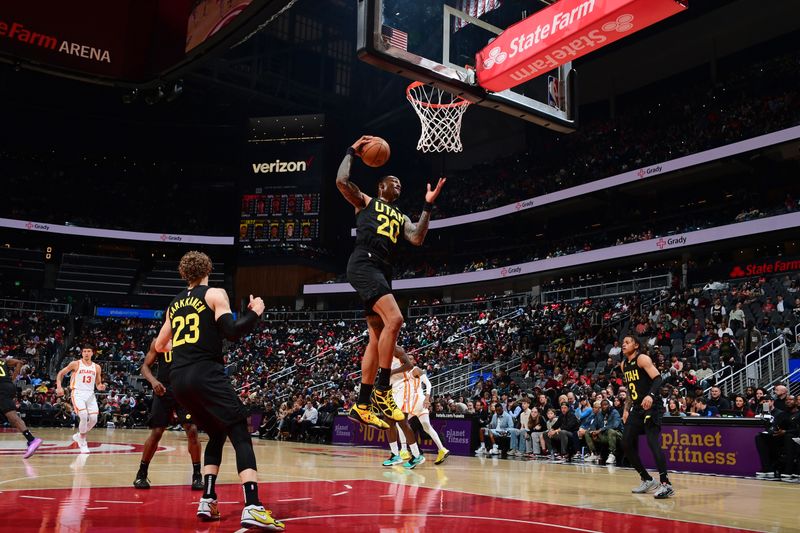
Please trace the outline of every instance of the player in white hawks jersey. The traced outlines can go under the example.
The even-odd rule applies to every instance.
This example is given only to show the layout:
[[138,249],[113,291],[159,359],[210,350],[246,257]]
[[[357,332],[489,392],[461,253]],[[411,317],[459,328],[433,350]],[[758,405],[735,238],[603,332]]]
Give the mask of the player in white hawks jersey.
[[[383,462],[383,466],[389,467],[401,463],[406,469],[412,469],[426,461],[424,457],[419,450],[414,432],[408,422],[408,414],[405,418],[401,421],[385,418],[389,426],[388,433],[388,439],[392,453],[389,459]],[[402,400],[402,385],[404,381],[404,372],[413,368],[413,364],[403,348],[396,345],[394,351],[389,380],[395,402]],[[405,461],[400,457],[397,443],[398,433],[401,433],[410,444],[411,453]],[[398,432],[398,425],[402,431]]]
[[[429,416],[431,384],[424,370],[414,366],[411,370],[402,373],[402,381],[392,385],[395,393],[395,401],[403,413],[407,414],[408,418],[417,417],[423,429],[431,438],[437,446],[438,454],[434,464],[442,464],[451,452],[444,447],[438,434],[431,424]],[[399,435],[402,449],[401,458],[405,450],[404,433]],[[393,361],[393,370],[396,365]],[[397,367],[401,366],[398,361]]]
[[94,348],[89,345],[83,345],[81,352],[81,359],[72,362],[59,371],[56,379],[57,387],[56,394],[61,397],[64,393],[61,383],[66,373],[72,373],[70,382],[71,396],[73,407],[79,418],[79,432],[73,435],[73,439],[78,445],[82,453],[89,453],[89,448],[86,439],[86,434],[96,425],[99,411],[95,393],[95,388],[100,391],[105,391],[105,385],[102,381],[101,369],[99,365],[91,361],[94,354]]

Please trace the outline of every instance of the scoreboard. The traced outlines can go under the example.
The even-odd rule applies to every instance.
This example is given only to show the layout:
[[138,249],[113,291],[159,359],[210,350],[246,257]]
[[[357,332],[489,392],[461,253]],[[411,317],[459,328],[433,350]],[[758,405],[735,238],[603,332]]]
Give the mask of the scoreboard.
[[320,192],[310,192],[295,194],[265,193],[263,189],[257,188],[254,194],[243,194],[242,199],[239,238],[241,243],[273,245],[285,242],[316,242],[319,237],[319,220]]

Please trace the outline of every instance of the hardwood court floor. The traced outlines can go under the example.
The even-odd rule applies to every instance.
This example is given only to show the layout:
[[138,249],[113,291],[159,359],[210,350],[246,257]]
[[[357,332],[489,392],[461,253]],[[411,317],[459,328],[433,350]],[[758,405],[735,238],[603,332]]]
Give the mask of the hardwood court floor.
[[[382,450],[255,440],[254,445],[258,456],[261,499],[277,518],[285,519],[288,532],[332,530],[353,531],[458,531],[462,533],[507,527],[517,531],[618,531],[723,532],[738,529],[762,531],[800,531],[800,485],[757,480],[676,474],[671,477],[678,494],[670,500],[655,500],[649,495],[632,495],[629,490],[639,481],[632,470],[585,465],[576,466],[491,458],[451,457],[440,467],[429,461],[412,471],[379,466],[388,453]],[[222,522],[209,524],[197,523],[194,514],[198,493],[189,489],[191,469],[183,432],[166,432],[150,468],[151,490],[135,490],[132,485],[143,443],[149,433],[145,430],[93,430],[88,437],[92,453],[81,455],[69,447],[71,430],[40,429],[35,433],[46,442],[27,462],[21,459],[24,440],[18,433],[0,432],[0,516],[15,531],[237,531],[242,498],[231,446],[226,446],[218,485]]]

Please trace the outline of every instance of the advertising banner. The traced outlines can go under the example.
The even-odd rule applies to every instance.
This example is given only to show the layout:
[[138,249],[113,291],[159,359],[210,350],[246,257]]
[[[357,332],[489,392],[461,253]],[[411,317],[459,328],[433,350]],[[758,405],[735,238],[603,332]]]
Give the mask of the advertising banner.
[[686,4],[675,0],[562,0],[511,26],[476,54],[477,77],[481,86],[492,92],[500,92],[516,86],[647,27],[686,9]]
[[[664,424],[660,438],[661,446],[666,458],[668,469],[680,471],[746,476],[754,476],[756,472],[762,470],[755,444],[755,436],[765,428],[756,426],[676,425]],[[655,463],[648,447],[644,436],[640,436],[639,448],[643,464],[650,469],[655,468]]]
[[[332,439],[332,444],[349,444],[359,446],[371,446],[384,447],[388,449],[387,432],[363,425],[353,421],[344,415],[337,415],[334,421]],[[472,420],[464,418],[432,418],[430,422],[439,435],[444,445],[453,455],[471,456],[472,445],[471,441],[472,429]],[[436,447],[431,439],[425,439],[420,443],[420,448],[426,452],[436,452]]]
[[129,308],[103,307],[97,307],[95,311],[95,316],[100,317],[114,317],[129,318],[152,319],[156,319],[160,320],[164,318],[164,310]]

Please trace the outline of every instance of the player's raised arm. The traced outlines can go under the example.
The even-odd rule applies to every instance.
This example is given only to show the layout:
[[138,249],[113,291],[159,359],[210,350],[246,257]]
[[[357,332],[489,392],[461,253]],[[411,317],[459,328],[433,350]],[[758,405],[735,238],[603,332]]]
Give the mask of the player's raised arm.
[[419,246],[423,243],[428,231],[433,204],[440,193],[444,184],[446,183],[446,178],[439,178],[436,186],[432,191],[430,183],[427,184],[427,190],[423,210],[417,223],[412,223],[408,216],[404,216],[405,220],[403,228],[405,239],[414,245]]
[[263,314],[265,307],[263,300],[259,297],[254,297],[250,294],[250,300],[247,311],[234,322],[228,296],[225,290],[212,288],[208,290],[205,297],[206,301],[215,313],[215,319],[220,332],[230,341],[234,341],[252,330],[258,321],[259,317]]
[[353,159],[356,155],[360,157],[363,146],[369,142],[373,137],[371,136],[361,136],[352,146],[348,148],[347,153],[341,163],[337,172],[336,183],[337,187],[346,200],[354,206],[358,212],[368,204],[371,199],[368,195],[364,194],[350,179],[351,168]]

